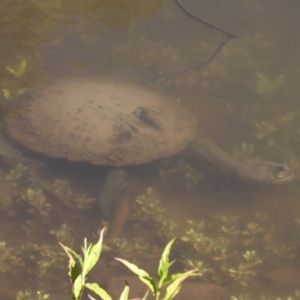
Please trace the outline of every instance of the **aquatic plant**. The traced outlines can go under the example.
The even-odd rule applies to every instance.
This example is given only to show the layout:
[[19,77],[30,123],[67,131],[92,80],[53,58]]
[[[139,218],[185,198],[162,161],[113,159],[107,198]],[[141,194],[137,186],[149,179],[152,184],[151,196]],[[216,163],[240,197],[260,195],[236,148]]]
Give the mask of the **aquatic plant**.
[[66,224],[61,224],[60,228],[56,229],[52,229],[50,230],[50,234],[55,236],[57,241],[62,243],[70,245],[70,247],[74,247],[75,241],[75,240],[71,232],[71,227]]
[[29,290],[24,290],[26,291],[18,291],[16,298],[16,300],[45,300],[49,298],[49,294],[46,294],[41,291],[37,291],[35,294],[33,291]]
[[8,67],[4,68],[11,74],[12,74],[15,80],[3,80],[0,84],[2,88],[3,95],[6,100],[10,100],[16,98],[22,94],[28,89],[26,88],[20,88],[16,87],[21,85],[17,84],[16,80],[23,75],[27,67],[27,63],[26,59],[24,59],[14,68],[6,66]]
[[23,177],[28,168],[24,161],[22,162],[17,162],[14,166],[8,173],[6,176],[6,179],[12,182],[12,184],[15,188],[17,186],[19,182]]
[[69,180],[65,179],[60,179],[56,178],[52,181],[42,181],[42,186],[48,190],[49,190],[58,196],[59,198],[65,205],[73,210],[85,211],[90,209],[92,205],[95,201],[95,199],[87,196],[88,195],[83,194],[79,194],[73,191],[73,189]]
[[23,261],[21,257],[16,252],[14,248],[8,247],[6,242],[4,241],[0,241],[0,273],[9,273],[14,272],[14,268],[18,267],[23,265]]
[[146,258],[153,256],[150,251],[150,245],[148,241],[141,237],[137,237],[130,241],[124,238],[119,238],[111,239],[110,241],[103,244],[103,250],[111,256],[109,257],[120,256],[135,263],[137,263]]
[[34,189],[30,188],[26,190],[26,192],[22,195],[22,199],[27,202],[29,206],[27,210],[29,213],[38,215],[39,216],[44,219],[46,218],[44,217],[49,217],[49,213],[51,210],[51,204],[47,202],[47,200],[42,190],[40,189]]
[[27,62],[26,59],[23,59],[20,63],[16,68],[17,69],[14,69],[10,67],[6,67],[6,71],[7,70],[12,74],[13,74],[15,78],[17,78],[23,75],[23,73],[24,73],[27,66]]
[[279,89],[283,82],[285,74],[281,74],[274,79],[272,81],[263,74],[259,72],[255,72],[256,78],[255,90],[258,94],[263,96],[263,97],[267,98],[273,95]]
[[[138,276],[143,283],[147,285],[153,296],[155,300],[159,300],[162,292],[162,289],[165,288],[165,295],[160,299],[165,300],[173,299],[179,292],[181,287],[182,282],[187,278],[200,275],[197,269],[190,270],[183,273],[179,273],[171,275],[169,275],[169,270],[175,261],[169,261],[170,249],[175,240],[175,238],[168,243],[163,252],[160,260],[157,274],[158,278],[158,283],[145,271],[139,268],[135,265],[123,259],[115,258],[122,263]],[[146,299],[147,294],[143,297]]]
[[100,287],[96,282],[91,284],[86,282],[86,277],[93,267],[94,267],[100,256],[102,249],[103,236],[104,230],[101,230],[100,237],[97,243],[93,245],[91,243],[88,247],[86,238],[84,241],[84,246],[82,247],[83,257],[79,255],[71,249],[61,243],[60,244],[69,259],[69,276],[71,281],[72,287],[72,294],[74,300],[80,300],[82,296],[84,289],[88,289],[94,292],[103,299],[108,300],[112,298],[107,294],[105,290]]
[[234,147],[233,151],[233,155],[236,159],[243,160],[243,159],[245,160],[250,158],[254,156],[254,145],[252,144],[248,144],[244,142],[238,147]]
[[58,246],[54,246],[49,244],[35,243],[28,243],[22,245],[18,250],[18,254],[23,258],[24,264],[23,271],[24,273],[30,281],[34,282],[34,288],[41,290],[48,290],[50,285],[56,285],[56,291],[63,290],[67,287],[67,283],[61,280],[60,273],[66,271],[62,263],[64,260],[64,254]]
[[261,300],[295,300],[300,299],[300,290],[296,290],[295,293],[290,296],[284,297],[280,297],[265,295],[258,296],[258,299],[257,296],[255,298],[251,296],[248,294],[243,294],[236,296],[231,296],[230,300],[252,300],[256,299]]
[[132,206],[132,211],[129,217],[129,219],[140,220],[145,222],[152,223],[159,222],[163,220],[163,216],[162,214],[165,210],[166,209],[161,206],[161,201],[155,194],[152,187],[148,187],[145,193],[146,194],[138,195],[136,198]]
[[[87,246],[87,242],[85,238],[84,245],[82,248],[83,258],[71,249],[60,243],[60,244],[69,258],[69,275],[72,285],[73,300],[80,300],[85,289],[88,289],[105,300],[111,300],[111,298],[104,289],[103,289],[96,283],[86,283],[86,277],[91,270],[95,265],[99,258],[102,250],[102,246],[104,229],[100,232],[100,238],[96,244]],[[168,243],[163,252],[159,263],[158,272],[158,283],[145,271],[139,268],[126,260],[119,258],[115,259],[123,264],[139,277],[139,278],[150,290],[155,300],[171,300],[180,290],[182,282],[189,277],[197,276],[197,269],[191,270],[184,273],[180,273],[169,275],[169,270],[175,261],[169,261],[169,256],[171,247],[175,239],[173,239]],[[120,300],[124,300],[128,299],[129,287],[126,285],[120,297]],[[162,288],[165,288],[165,295],[161,298]],[[145,300],[149,292],[148,291],[142,299]],[[91,295],[89,299],[94,299]]]
[[130,215],[128,217],[129,221],[132,223],[135,228],[143,228],[149,230],[151,227],[157,239],[165,242],[175,237],[175,233],[177,226],[173,220],[169,220],[164,217],[165,208],[162,205],[161,200],[157,197],[153,188],[148,187],[144,194],[138,195],[132,203]]
[[188,188],[192,188],[192,187],[200,185],[203,179],[203,177],[200,171],[189,163],[182,159],[178,159],[180,160],[171,160],[171,162],[165,163],[165,165],[159,170],[159,174],[164,184],[167,184],[176,180],[180,182],[185,181],[185,187]]

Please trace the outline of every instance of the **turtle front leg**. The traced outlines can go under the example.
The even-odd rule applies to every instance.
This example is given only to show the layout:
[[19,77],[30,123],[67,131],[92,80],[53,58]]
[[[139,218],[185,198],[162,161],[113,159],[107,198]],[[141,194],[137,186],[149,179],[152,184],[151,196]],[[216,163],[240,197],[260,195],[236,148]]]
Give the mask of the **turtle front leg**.
[[123,169],[112,169],[109,173],[105,184],[99,196],[99,202],[102,212],[107,219],[112,220],[111,238],[115,238],[119,236],[122,230],[124,224],[129,213],[129,199],[127,193],[128,188],[129,184],[128,176],[127,172]]

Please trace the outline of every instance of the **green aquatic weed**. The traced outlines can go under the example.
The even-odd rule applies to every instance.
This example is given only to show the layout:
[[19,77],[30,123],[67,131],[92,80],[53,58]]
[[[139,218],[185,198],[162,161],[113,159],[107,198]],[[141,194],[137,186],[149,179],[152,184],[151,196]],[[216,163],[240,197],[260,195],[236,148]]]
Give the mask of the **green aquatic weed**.
[[25,88],[14,90],[9,90],[5,88],[3,90],[2,88],[4,98],[7,100],[17,98],[21,95],[27,91],[27,88]]
[[73,189],[72,189],[70,181],[64,179],[60,179],[56,178],[51,182],[47,181],[43,181],[42,184],[47,190],[49,190],[58,196],[61,201],[63,201],[65,205],[73,209],[81,210],[81,211],[90,209],[95,200],[95,198],[89,197],[87,195],[83,194],[79,194],[74,193]]
[[71,228],[66,224],[61,224],[60,228],[55,230],[54,229],[50,230],[50,234],[55,235],[58,242],[65,243],[63,244],[68,244],[72,247],[74,246],[75,240],[71,233]]
[[103,250],[108,251],[111,256],[121,256],[134,262],[134,263],[138,262],[141,257],[147,257],[151,256],[149,249],[150,244],[143,238],[139,237],[141,238],[136,238],[131,241],[128,240],[124,238],[116,238],[111,240],[107,243],[103,244]]
[[30,188],[26,190],[26,192],[22,195],[22,199],[26,201],[30,206],[29,205],[28,211],[29,213],[36,214],[40,216],[45,217],[49,216],[49,212],[51,211],[51,204],[47,202],[47,200],[42,190],[40,189],[34,189]]
[[187,259],[182,261],[187,268],[190,269],[197,269],[201,275],[201,276],[205,274],[207,272],[211,271],[211,268],[207,265],[203,263],[205,262],[198,260],[191,260]]
[[256,92],[266,98],[268,98],[274,94],[279,88],[282,84],[285,76],[283,73],[279,75],[274,79],[272,80],[268,78],[263,74],[259,72],[255,72],[256,77],[256,81],[255,88]]
[[254,145],[252,144],[248,144],[244,142],[239,147],[235,147],[233,152],[233,156],[237,159],[241,160],[245,159],[249,159],[249,158],[253,157],[254,151]]
[[159,223],[156,232],[157,237],[165,241],[165,240],[169,240],[175,237],[176,235],[176,230],[178,227],[176,223],[172,220],[163,220],[163,221]]
[[6,274],[4,273],[9,273],[13,272],[14,268],[17,266],[23,265],[22,258],[17,256],[14,249],[7,246],[6,242],[4,241],[0,241],[0,273]]
[[49,298],[49,294],[46,294],[40,291],[38,291],[34,294],[35,293],[30,290],[27,290],[23,291],[18,291],[17,295],[16,300],[45,300]]
[[78,196],[75,196],[73,199],[74,207],[79,210],[89,210],[94,202],[95,202],[95,198],[90,197],[86,196],[88,195],[82,194]]
[[241,262],[238,266],[238,267],[234,269],[232,268],[228,270],[229,275],[230,275],[237,284],[243,287],[248,286],[248,281],[249,283],[250,278],[256,275],[255,267],[260,264],[262,263],[262,259],[260,259],[257,255],[256,251],[254,250],[251,251],[247,250],[243,255],[245,262]]
[[70,185],[70,182],[67,180],[55,178],[52,182],[45,181],[43,182],[42,183],[44,187],[52,191],[54,193],[59,196],[63,196],[63,197],[68,199],[72,197],[73,195],[73,191]]
[[27,165],[26,165],[22,162],[20,162],[16,164],[13,169],[10,170],[8,174],[6,174],[6,179],[12,181],[12,185],[15,186],[17,186],[17,184],[24,175],[27,169]]
[[296,118],[296,113],[294,111],[290,111],[288,112],[287,112],[283,115],[281,116],[279,120],[279,124],[283,125],[287,125],[291,123],[293,120],[294,122],[295,116]]
[[277,127],[271,122],[267,122],[263,121],[261,122],[256,124],[257,130],[256,137],[257,139],[261,139],[265,137],[269,137],[271,132],[272,133],[273,133],[277,131]]
[[172,160],[172,162],[168,164],[159,171],[159,174],[164,183],[177,179],[181,181],[184,179],[186,188],[191,188],[191,187],[200,185],[203,179],[202,175],[199,171],[199,169],[186,162],[182,159],[181,159],[174,162]]
[[6,67],[6,71],[7,70],[17,78],[23,75],[27,67],[27,63],[26,59],[23,59],[23,60],[16,69],[14,69],[10,67]]
[[153,188],[149,187],[146,190],[145,194],[137,196],[132,206],[132,212],[129,218],[131,219],[143,221],[159,221],[163,220],[162,214],[165,210],[166,209],[161,206],[161,201],[155,194]]

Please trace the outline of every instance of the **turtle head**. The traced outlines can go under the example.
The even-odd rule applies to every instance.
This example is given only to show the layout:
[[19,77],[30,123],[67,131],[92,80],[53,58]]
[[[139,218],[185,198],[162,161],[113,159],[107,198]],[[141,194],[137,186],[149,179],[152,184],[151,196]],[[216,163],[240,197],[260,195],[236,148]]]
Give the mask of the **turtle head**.
[[283,165],[274,162],[256,161],[243,161],[240,165],[239,172],[241,176],[250,180],[263,183],[272,184],[277,184],[286,182],[291,180],[294,174],[289,168]]

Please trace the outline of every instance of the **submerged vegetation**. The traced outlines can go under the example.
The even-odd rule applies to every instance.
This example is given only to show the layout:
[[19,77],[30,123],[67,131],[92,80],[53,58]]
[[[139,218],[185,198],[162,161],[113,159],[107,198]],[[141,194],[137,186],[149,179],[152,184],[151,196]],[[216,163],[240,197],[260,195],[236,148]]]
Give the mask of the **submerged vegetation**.
[[[285,231],[275,227],[264,214],[258,212],[253,216],[243,219],[236,215],[225,213],[214,214],[202,220],[188,220],[184,230],[178,226],[174,220],[166,218],[164,206],[152,188],[148,188],[143,195],[137,196],[133,204],[133,208],[127,226],[134,234],[134,238],[121,238],[105,241],[103,248],[103,253],[111,266],[119,275],[127,273],[120,265],[113,263],[114,257],[121,257],[137,265],[147,268],[147,262],[158,258],[162,248],[167,241],[176,237],[171,257],[176,258],[176,263],[172,264],[172,270],[182,269],[186,270],[197,269],[201,275],[200,279],[193,279],[200,283],[207,282],[221,286],[230,287],[230,291],[234,300],[251,299],[252,287],[254,285],[268,293],[268,297],[255,295],[256,299],[287,299],[299,299],[286,290],[283,284],[280,288],[281,279],[272,274],[283,268],[287,269],[295,276],[299,260],[297,254],[300,245],[299,241],[300,231],[299,220],[295,220],[293,226]],[[26,201],[22,208],[28,207],[27,220],[22,227],[21,231],[37,241],[33,243],[23,242],[21,247],[15,249],[3,240],[0,245],[1,259],[0,273],[4,276],[15,273],[24,274],[33,282],[40,294],[39,298],[53,292],[51,286],[56,285],[55,292],[65,292],[68,284],[63,278],[66,272],[64,255],[58,246],[53,245],[54,240],[70,245],[73,249],[78,250],[78,240],[74,234],[77,230],[71,226],[81,227],[80,223],[70,224],[53,224],[54,219],[46,218],[44,213],[39,213],[46,211],[46,217],[52,211],[40,209],[40,201]],[[33,195],[47,203],[49,199],[38,190],[29,190],[29,199]],[[18,299],[23,299],[35,292],[31,291],[26,291],[18,293]],[[52,242],[39,242],[41,234]],[[279,285],[276,290],[276,295],[272,295],[273,284]],[[295,291],[296,295],[300,292]],[[289,296],[293,298],[284,298]]]

